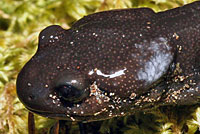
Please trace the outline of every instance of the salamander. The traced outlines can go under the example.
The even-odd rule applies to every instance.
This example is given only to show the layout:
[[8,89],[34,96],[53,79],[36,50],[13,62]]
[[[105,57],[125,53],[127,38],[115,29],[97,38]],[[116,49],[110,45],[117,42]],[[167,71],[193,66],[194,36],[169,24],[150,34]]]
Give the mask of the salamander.
[[87,122],[107,119],[109,118],[133,114],[137,111],[150,110],[154,108],[169,105],[197,105],[200,101],[200,0],[184,6],[165,11],[156,13],[152,10],[148,8],[121,9],[101,12],[92,14],[84,17],[73,24],[71,28],[66,30],[57,25],[52,25],[42,30],[39,36],[39,40],[37,52],[26,64],[20,72],[17,79],[17,94],[20,100],[28,110],[39,115],[60,120],[83,121]]

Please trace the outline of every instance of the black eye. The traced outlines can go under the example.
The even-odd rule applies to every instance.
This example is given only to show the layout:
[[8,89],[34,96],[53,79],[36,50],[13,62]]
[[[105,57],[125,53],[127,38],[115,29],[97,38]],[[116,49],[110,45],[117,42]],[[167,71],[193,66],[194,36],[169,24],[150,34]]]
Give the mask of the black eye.
[[89,91],[90,83],[82,76],[78,75],[64,74],[66,75],[62,75],[58,80],[56,84],[56,90],[61,98],[65,101],[72,103],[78,103],[80,102],[88,96],[89,96]]
[[61,97],[65,100],[70,102],[77,103],[81,101],[86,97],[89,95],[89,91],[86,87],[86,89],[80,89],[75,87],[71,85],[65,84],[67,85],[62,85],[56,88],[56,89]]

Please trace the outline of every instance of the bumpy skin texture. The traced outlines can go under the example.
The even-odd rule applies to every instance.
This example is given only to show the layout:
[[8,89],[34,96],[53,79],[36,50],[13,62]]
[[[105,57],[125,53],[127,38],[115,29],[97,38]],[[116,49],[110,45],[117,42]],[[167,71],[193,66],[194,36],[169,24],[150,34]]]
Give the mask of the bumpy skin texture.
[[17,94],[22,103],[31,111],[40,115],[52,118],[76,121],[89,121],[100,120],[134,113],[136,111],[164,105],[192,105],[199,104],[200,86],[200,2],[195,2],[185,6],[163,12],[155,13],[150,9],[146,8],[117,10],[101,12],[87,16],[75,23],[70,30],[65,30],[56,25],[50,26],[43,30],[39,36],[39,45],[36,53],[24,67],[18,75],[17,84]]

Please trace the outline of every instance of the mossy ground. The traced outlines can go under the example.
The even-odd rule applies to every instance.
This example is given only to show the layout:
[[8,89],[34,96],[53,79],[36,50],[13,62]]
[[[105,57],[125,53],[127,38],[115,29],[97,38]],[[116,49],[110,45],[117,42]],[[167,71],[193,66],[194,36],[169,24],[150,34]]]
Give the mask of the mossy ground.
[[[112,9],[138,7],[149,7],[157,11],[162,11],[195,1],[196,0],[1,0],[0,3],[0,134],[27,134],[27,114],[28,112],[19,101],[16,94],[16,87],[15,82],[18,73],[23,66],[31,57],[35,52],[37,48],[38,35],[40,31],[49,25],[56,24],[60,25],[64,28],[69,28],[73,22],[88,14],[94,13],[94,12]],[[138,113],[133,116],[126,116],[126,117],[108,120],[101,122],[95,122],[88,125],[89,126],[97,126],[100,134],[112,133],[133,134],[151,134],[155,133],[164,134],[170,134],[172,133],[181,134],[184,129],[190,134],[197,133],[199,127],[200,129],[200,108],[192,107],[165,107],[167,108],[157,109],[149,113]],[[36,116],[36,132],[39,134],[43,134],[47,133],[50,127],[56,121],[38,116]],[[78,125],[74,122],[67,122],[70,134],[79,132]]]

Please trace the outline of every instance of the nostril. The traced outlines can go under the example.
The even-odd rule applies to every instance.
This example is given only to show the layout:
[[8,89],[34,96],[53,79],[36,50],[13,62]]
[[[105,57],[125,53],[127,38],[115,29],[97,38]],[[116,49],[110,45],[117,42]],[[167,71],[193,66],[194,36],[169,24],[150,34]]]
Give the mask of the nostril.
[[34,99],[36,97],[32,95],[31,95],[29,96],[28,97],[29,102],[30,101]]

